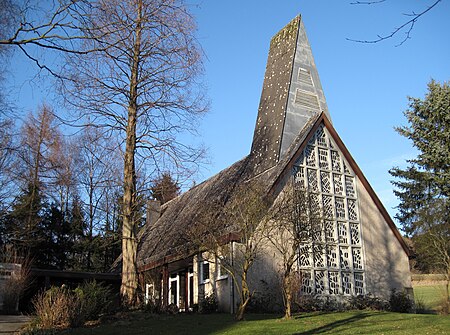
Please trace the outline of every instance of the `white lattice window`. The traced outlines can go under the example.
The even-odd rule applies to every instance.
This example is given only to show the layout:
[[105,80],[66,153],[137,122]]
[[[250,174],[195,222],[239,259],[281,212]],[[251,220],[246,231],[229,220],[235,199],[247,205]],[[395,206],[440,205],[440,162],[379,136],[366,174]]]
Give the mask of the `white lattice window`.
[[325,223],[325,227],[326,241],[329,242],[333,243],[336,241],[335,226],[335,225],[333,221],[326,220]]
[[329,150],[320,148],[318,149],[319,155],[319,167],[322,169],[329,169],[328,156],[328,151]]
[[329,293],[332,294],[336,295],[339,294],[339,272],[331,272],[330,270],[329,275]]
[[344,190],[342,180],[342,175],[333,173],[333,179],[334,189],[334,193],[338,195],[344,195]]
[[346,163],[342,164],[344,165],[344,173],[347,174],[351,174],[350,170],[347,165]]
[[355,293],[356,295],[360,295],[364,294],[364,277],[363,273],[355,273],[354,275],[355,289]]
[[321,189],[323,193],[332,193],[331,191],[331,187],[330,174],[327,172],[320,172]]
[[359,213],[355,175],[346,159],[339,149],[327,129],[322,124],[309,141],[296,163],[293,173],[294,183],[307,190],[308,194],[309,209],[308,213],[314,217],[323,219],[320,229],[310,231],[311,242],[301,246],[298,264],[301,270],[309,274],[303,278],[304,283],[302,292],[310,294],[362,294],[364,290],[363,277],[364,266],[362,249],[363,247],[361,227],[359,220]]
[[318,226],[319,227],[314,227],[312,232],[312,236],[313,242],[323,242],[323,234],[322,227]]
[[306,185],[305,184],[305,170],[304,168],[299,166],[295,166],[294,179],[295,184],[299,187],[299,188],[304,189]]
[[310,248],[308,245],[304,245],[299,248],[300,257],[299,255],[299,263],[301,267],[308,267],[312,265],[311,263],[310,256]]
[[327,266],[330,268],[338,268],[338,261],[337,246],[335,245],[328,245],[327,250]]
[[325,271],[315,271],[314,275],[315,293],[318,294],[324,294],[325,292]]
[[307,271],[302,271],[301,274],[301,293],[309,295],[312,294],[313,290],[313,283],[312,279],[311,272]]
[[352,252],[353,268],[357,270],[361,270],[363,269],[362,256],[362,252],[360,248],[352,248]]
[[324,217],[328,219],[332,219],[333,217],[333,209],[332,200],[333,202],[332,196],[324,195],[322,197]]
[[320,146],[325,147],[327,147],[327,137],[325,132],[324,131],[323,127],[319,127],[319,128],[316,133],[317,144]]
[[313,193],[309,195],[309,197],[310,207],[312,216],[316,218],[320,216],[320,212],[321,210],[320,206],[319,195]]
[[337,223],[338,227],[338,232],[339,242],[342,244],[348,244],[348,237],[346,223],[344,222],[339,222]]
[[350,197],[355,197],[355,193],[353,177],[349,176],[345,176],[345,183],[346,191],[346,195]]
[[349,220],[358,221],[357,210],[356,200],[352,199],[348,199],[347,201],[348,205],[348,216]]
[[314,263],[315,267],[320,268],[326,267],[325,266],[325,258],[324,249],[322,245],[314,245]]
[[347,272],[342,272],[342,289],[344,294],[349,295],[352,293],[352,286],[351,277],[351,273]]
[[317,170],[313,169],[307,169],[308,179],[308,187],[311,192],[317,192],[319,191],[317,175]]
[[349,248],[347,247],[342,247],[342,246],[339,248],[340,260],[341,269],[345,270],[349,270],[350,268],[350,261]]
[[331,151],[331,152],[332,170],[338,172],[342,172],[341,165],[341,160],[338,152],[336,151]]
[[315,150],[313,146],[308,145],[306,149],[305,155],[306,157],[306,163],[308,166],[315,167],[316,165],[316,159]]
[[357,223],[350,223],[350,229],[351,243],[352,245],[356,245],[360,244],[360,239],[359,224]]
[[345,209],[344,200],[345,199],[336,197],[335,200],[335,204],[336,218],[339,219],[345,219]]

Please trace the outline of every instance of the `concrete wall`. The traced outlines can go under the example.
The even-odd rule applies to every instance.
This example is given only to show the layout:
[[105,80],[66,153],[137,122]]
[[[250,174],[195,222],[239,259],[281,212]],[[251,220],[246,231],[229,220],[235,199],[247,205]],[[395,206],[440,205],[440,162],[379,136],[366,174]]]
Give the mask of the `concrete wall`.
[[365,262],[365,275],[366,293],[372,293],[373,295],[388,298],[392,289],[411,288],[411,278],[409,268],[409,259],[393,232],[380,212],[367,191],[363,186],[357,177],[357,186],[359,201],[360,218],[362,234]]

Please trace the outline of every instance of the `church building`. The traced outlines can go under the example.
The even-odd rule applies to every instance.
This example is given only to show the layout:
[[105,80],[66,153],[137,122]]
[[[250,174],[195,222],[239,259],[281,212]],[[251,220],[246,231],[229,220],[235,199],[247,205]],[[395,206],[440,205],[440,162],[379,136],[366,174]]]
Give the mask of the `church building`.
[[[321,213],[321,238],[324,248],[316,249],[308,244],[301,246],[309,252],[303,252],[296,265],[302,276],[300,294],[319,296],[347,297],[370,294],[387,299],[392,289],[409,290],[411,286],[409,267],[409,250],[388,213],[335,130],[330,115],[301,17],[299,15],[271,39],[268,58],[251,151],[249,155],[157,209],[154,205],[147,224],[140,231],[137,263],[146,298],[158,301],[164,305],[175,304],[181,310],[189,310],[204,297],[214,293],[221,311],[233,311],[239,301],[230,276],[214,261],[205,256],[205,252],[192,247],[188,231],[197,224],[200,212],[212,217],[220,210],[215,204],[220,203],[224,206],[237,192],[239,186],[249,181],[255,181],[276,198],[292,182],[308,191],[311,208]],[[256,262],[248,277],[257,294],[275,294],[273,310],[282,305],[279,276],[279,257],[269,247]],[[224,226],[224,243],[229,243],[232,250],[239,245],[239,232]]]

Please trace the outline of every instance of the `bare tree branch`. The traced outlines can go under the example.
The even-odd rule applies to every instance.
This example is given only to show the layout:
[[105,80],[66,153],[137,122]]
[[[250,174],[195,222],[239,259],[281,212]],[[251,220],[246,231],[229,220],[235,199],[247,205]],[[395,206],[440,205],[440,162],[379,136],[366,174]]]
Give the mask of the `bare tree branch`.
[[373,1],[360,1],[352,2],[349,4],[354,5],[369,5],[381,3],[387,1],[385,0],[381,0],[375,1],[375,0]]
[[[370,44],[378,43],[385,40],[392,38],[396,35],[402,31],[405,31],[405,35],[404,37],[397,46],[404,44],[407,40],[411,38],[411,33],[415,25],[420,18],[427,13],[441,2],[443,0],[436,0],[433,4],[426,8],[422,11],[418,13],[412,12],[404,15],[411,18],[398,27],[393,30],[390,34],[384,35],[377,35],[377,38],[372,40],[362,40],[356,39],[346,38],[346,40],[359,43]],[[385,1],[374,1],[362,2],[358,1],[350,4],[372,4],[384,2]]]

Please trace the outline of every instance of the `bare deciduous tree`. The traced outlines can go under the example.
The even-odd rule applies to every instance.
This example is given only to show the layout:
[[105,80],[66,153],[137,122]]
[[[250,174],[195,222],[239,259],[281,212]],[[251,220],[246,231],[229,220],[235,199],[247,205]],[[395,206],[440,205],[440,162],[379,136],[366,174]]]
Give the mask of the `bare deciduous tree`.
[[86,238],[87,236],[86,269],[92,269],[92,244],[95,233],[106,229],[101,225],[105,224],[105,215],[103,205],[108,193],[114,194],[113,188],[120,183],[120,178],[116,175],[119,171],[115,169],[117,162],[120,158],[115,150],[113,140],[105,138],[100,130],[96,128],[88,126],[82,130],[82,132],[78,138],[78,146],[80,153],[78,163],[79,169],[78,180],[80,187],[80,191],[84,200],[84,205],[87,216],[87,225]]
[[122,243],[123,261],[121,295],[125,304],[133,304],[136,300],[136,290],[138,283],[136,273],[137,224],[140,219],[137,212],[137,198],[136,177],[137,167],[163,165],[178,172],[188,164],[197,162],[203,152],[195,147],[179,141],[178,135],[187,130],[194,131],[193,122],[206,110],[202,91],[197,82],[202,67],[199,47],[194,37],[195,25],[182,2],[178,0],[136,0],[124,2],[117,0],[102,0],[91,12],[91,32],[95,31],[95,36],[85,42],[84,49],[100,50],[81,55],[68,54],[66,71],[63,77],[69,79],[61,84],[66,100],[81,113],[77,115],[86,123],[118,135],[123,142],[124,157],[123,218]]
[[[225,206],[218,204],[217,208],[208,210],[205,214],[199,216],[197,225],[191,229],[190,234],[191,240],[202,249],[214,257],[208,259],[216,263],[216,267],[222,267],[231,277],[240,299],[236,316],[236,320],[243,320],[246,309],[254,293],[250,287],[248,275],[252,266],[262,251],[262,247],[266,237],[261,230],[267,226],[264,222],[269,205],[265,195],[261,189],[254,184],[248,183],[238,187],[232,198]],[[236,242],[227,240],[230,232],[234,234]]]
[[263,231],[272,245],[278,252],[281,257],[281,282],[285,312],[284,318],[290,319],[292,315],[292,305],[298,292],[301,273],[298,269],[297,265],[299,260],[303,257],[309,257],[312,251],[311,248],[324,248],[321,243],[322,221],[320,218],[320,207],[313,205],[317,202],[312,198],[317,195],[309,193],[304,189],[297,186],[288,184],[283,191],[277,198],[271,209],[270,221],[267,221],[267,227]]
[[13,163],[13,155],[14,151],[13,142],[13,137],[12,132],[13,124],[11,120],[0,120],[0,209],[5,205],[5,201],[9,198],[14,194],[10,188],[12,180],[9,176],[10,169]]

